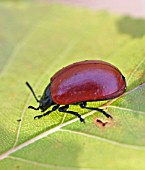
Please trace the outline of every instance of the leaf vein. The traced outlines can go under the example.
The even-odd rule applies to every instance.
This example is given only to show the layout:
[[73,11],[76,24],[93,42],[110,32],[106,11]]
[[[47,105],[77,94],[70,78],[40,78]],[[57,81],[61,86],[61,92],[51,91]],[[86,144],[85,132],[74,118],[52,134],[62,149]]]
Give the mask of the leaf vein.
[[[9,156],[10,154],[14,153],[19,150],[25,147],[26,147],[31,144],[43,138],[48,136],[49,135],[58,131],[63,127],[64,127],[77,121],[78,120],[80,119],[78,118],[74,118],[76,119],[73,119],[69,121],[59,125],[49,130],[44,132],[33,138],[13,148],[12,148],[1,155],[0,156],[0,160],[1,160]],[[82,116],[84,118],[89,116],[93,114],[95,111],[90,111],[92,112],[86,113],[86,114]]]
[[117,106],[109,105],[111,106],[106,106],[108,107],[117,109],[122,110],[123,110],[136,113],[145,114],[145,112],[131,109],[127,108],[125,108]]
[[52,168],[58,170],[56,169],[61,170],[59,169],[65,170],[69,170],[67,169],[72,170],[78,170],[76,169],[83,170],[95,170],[93,169],[87,168],[73,167],[68,167],[55,165],[43,163],[38,162],[30,160],[17,157],[11,156],[7,157],[14,160],[16,160],[21,161],[26,163],[31,164],[42,167],[47,168]]
[[145,61],[145,57],[143,60],[141,60],[139,64],[138,64],[130,75],[127,82],[129,83],[130,80],[138,69],[144,62]]
[[115,141],[108,139],[103,138],[98,136],[90,135],[92,134],[87,134],[83,132],[81,132],[70,130],[60,129],[60,131],[67,132],[67,133],[71,133],[83,136],[90,138],[91,138],[102,141],[103,142],[109,143],[113,145],[119,146],[120,147],[124,147],[130,149],[141,150],[145,150],[145,146],[139,146],[126,144]]

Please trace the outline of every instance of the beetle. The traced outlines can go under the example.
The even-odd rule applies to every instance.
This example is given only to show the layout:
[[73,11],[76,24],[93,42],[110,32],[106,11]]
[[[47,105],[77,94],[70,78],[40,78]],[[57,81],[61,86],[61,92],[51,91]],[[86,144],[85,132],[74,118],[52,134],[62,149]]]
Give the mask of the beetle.
[[36,100],[39,104],[38,108],[31,106],[27,107],[35,110],[40,110],[43,112],[47,110],[51,106],[53,106],[51,110],[48,111],[43,114],[35,116],[34,119],[43,117],[58,109],[59,112],[62,112],[72,114],[78,117],[80,121],[85,123],[85,121],[78,112],[68,111],[69,105],[78,104],[81,108],[85,109],[94,110],[98,111],[102,113],[108,118],[112,118],[113,117],[102,109],[98,108],[87,107],[87,102],[98,101],[108,100],[113,99],[118,97],[124,93],[126,89],[126,84],[125,77],[121,73],[118,68],[107,62],[98,60],[86,60],[71,64],[61,69],[53,75],[43,93],[43,94],[39,101],[32,88],[28,82],[26,82],[27,87],[28,86]]

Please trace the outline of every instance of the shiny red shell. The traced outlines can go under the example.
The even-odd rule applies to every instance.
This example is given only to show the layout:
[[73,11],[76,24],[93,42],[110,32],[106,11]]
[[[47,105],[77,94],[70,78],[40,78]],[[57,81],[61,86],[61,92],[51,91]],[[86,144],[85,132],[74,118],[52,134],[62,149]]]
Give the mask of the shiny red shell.
[[111,99],[115,98],[119,96],[125,92],[126,88],[126,84],[124,76],[121,73],[116,67],[106,62],[97,60],[85,60],[87,61],[83,61],[72,64],[63,68],[56,73],[51,79],[50,91],[51,91],[52,98],[55,103],[64,105],[76,103],[84,101],[97,101]]

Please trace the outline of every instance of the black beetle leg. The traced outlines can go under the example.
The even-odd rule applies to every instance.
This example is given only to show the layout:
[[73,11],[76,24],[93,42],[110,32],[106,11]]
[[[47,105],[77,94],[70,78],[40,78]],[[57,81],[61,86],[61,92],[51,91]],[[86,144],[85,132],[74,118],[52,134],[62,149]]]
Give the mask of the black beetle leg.
[[29,109],[38,110],[39,110],[39,106],[38,108],[36,108],[32,106],[28,106]]
[[39,115],[35,116],[34,119],[38,118],[39,119],[44,116],[45,116],[58,109],[59,108],[59,104],[57,105],[55,105],[52,109],[52,110],[46,112],[46,113]]
[[114,119],[113,118],[111,115],[107,113],[103,110],[98,108],[93,108],[85,106],[87,105],[87,102],[82,102],[80,105],[81,108],[83,108],[91,110],[96,110],[102,113],[108,118]]
[[81,117],[82,116],[77,113],[78,112],[71,111],[67,111],[67,110],[69,107],[69,105],[66,105],[61,107],[58,109],[61,113],[62,112],[72,114],[76,116],[80,119],[81,122],[85,123],[85,120]]

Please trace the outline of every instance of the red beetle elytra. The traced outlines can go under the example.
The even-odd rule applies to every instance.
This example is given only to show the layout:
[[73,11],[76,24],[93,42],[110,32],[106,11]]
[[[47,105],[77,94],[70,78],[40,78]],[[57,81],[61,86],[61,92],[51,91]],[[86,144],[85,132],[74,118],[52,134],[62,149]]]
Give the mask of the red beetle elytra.
[[[27,107],[32,109],[37,110],[41,109],[42,112],[46,111],[49,107],[53,105],[53,108],[45,113],[34,117],[34,118],[40,118],[49,114],[57,109],[61,112],[69,113],[74,115],[78,117],[81,122],[85,122],[79,113],[72,111],[68,111],[69,105],[75,104],[79,104],[81,108],[92,110],[96,110],[103,113],[107,117],[113,118],[102,109],[89,107],[86,106],[88,101],[99,101],[111,99],[115,98],[119,96],[125,92],[126,88],[126,83],[125,78],[118,69],[114,66],[106,62],[97,60],[86,60],[69,65],[65,67],[60,70],[52,77],[50,82],[46,88],[40,100],[38,100],[32,88],[28,82],[26,82],[27,86],[29,87],[33,94],[37,102],[39,102],[39,106],[40,107],[36,108],[32,106]],[[65,106],[59,106],[63,104]]]

